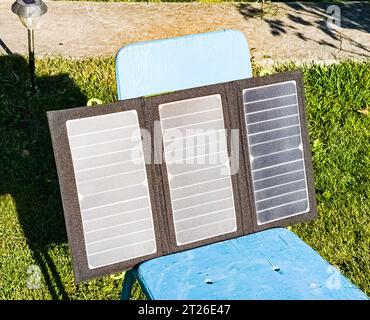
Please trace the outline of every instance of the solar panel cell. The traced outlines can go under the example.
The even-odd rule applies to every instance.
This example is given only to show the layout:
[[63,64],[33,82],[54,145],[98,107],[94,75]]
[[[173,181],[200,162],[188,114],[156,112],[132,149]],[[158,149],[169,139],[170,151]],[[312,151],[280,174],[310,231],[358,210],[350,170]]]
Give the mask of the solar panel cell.
[[[166,164],[170,190],[177,245],[181,245],[236,231],[236,220],[232,186],[228,161],[228,155],[226,143],[226,135],[220,94],[202,97],[159,105],[160,119],[164,137],[164,145]],[[177,142],[169,143],[171,136],[175,132],[179,135],[175,138]],[[214,185],[212,181],[218,181]]]
[[307,212],[309,210],[307,185],[306,180],[298,104],[296,85],[296,81],[285,81],[285,82],[245,89],[243,93],[243,98],[245,113],[245,118],[247,129],[248,143],[256,211],[258,224],[264,224]]
[[[139,125],[136,111],[127,111],[112,114],[66,121],[67,130],[75,176],[82,221],[87,257],[90,268],[102,267],[113,263],[156,252],[156,246],[153,222],[149,196],[148,186],[140,136]],[[107,132],[113,132],[117,135],[113,138],[110,134],[106,135]],[[99,142],[92,142],[91,135]],[[125,136],[116,134],[125,133]]]

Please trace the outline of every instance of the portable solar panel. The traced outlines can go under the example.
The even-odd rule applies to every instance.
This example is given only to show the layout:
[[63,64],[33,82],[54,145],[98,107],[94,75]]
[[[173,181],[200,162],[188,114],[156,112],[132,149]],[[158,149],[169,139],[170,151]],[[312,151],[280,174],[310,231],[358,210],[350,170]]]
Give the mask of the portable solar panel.
[[277,226],[284,226],[311,219],[315,216],[315,201],[310,153],[305,115],[302,77],[298,71],[202,87],[146,98],[137,98],[95,108],[79,108],[49,112],[48,116],[60,184],[68,236],[72,251],[76,282],[130,268],[142,261],[163,255]]

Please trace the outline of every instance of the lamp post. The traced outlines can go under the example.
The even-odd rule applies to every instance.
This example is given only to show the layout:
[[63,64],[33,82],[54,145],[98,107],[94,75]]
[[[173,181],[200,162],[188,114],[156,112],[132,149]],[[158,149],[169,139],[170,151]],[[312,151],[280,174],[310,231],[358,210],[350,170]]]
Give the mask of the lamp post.
[[27,28],[28,32],[28,39],[29,61],[30,74],[32,87],[33,92],[35,92],[35,69],[34,46],[34,30],[37,26],[42,15],[44,15],[47,11],[47,7],[45,3],[41,0],[16,0],[12,5],[11,9],[20,19],[23,25]]

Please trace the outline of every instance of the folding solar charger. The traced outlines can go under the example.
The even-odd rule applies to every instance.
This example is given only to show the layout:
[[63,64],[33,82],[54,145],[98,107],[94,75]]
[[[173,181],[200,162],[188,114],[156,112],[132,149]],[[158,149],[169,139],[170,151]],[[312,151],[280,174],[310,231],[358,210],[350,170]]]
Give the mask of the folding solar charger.
[[311,157],[308,138],[302,77],[301,72],[288,72],[265,77],[247,79],[188,89],[146,98],[135,98],[93,108],[79,108],[47,112],[57,167],[68,235],[72,251],[75,277],[77,282],[131,268],[140,262],[157,257],[278,226],[285,226],[312,219],[316,214]]

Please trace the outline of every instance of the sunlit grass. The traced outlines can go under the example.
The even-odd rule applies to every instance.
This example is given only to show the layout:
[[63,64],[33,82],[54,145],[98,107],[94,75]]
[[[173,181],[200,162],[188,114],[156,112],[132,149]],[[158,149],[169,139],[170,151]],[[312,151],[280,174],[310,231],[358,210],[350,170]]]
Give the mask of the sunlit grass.
[[[54,160],[46,118],[46,111],[85,105],[88,99],[95,97],[107,103],[116,100],[114,58],[87,58],[79,60],[56,58],[46,58],[37,61],[37,77],[38,93],[30,96],[27,63],[23,57],[0,56],[0,262],[0,299],[118,299],[121,287],[123,274],[105,277],[76,287],[74,283]],[[358,63],[350,61],[328,66],[304,66],[304,75],[310,138],[313,156],[318,207],[318,220],[293,227],[293,231],[331,263],[337,266],[352,281],[368,294],[370,294],[370,133],[370,117],[357,111],[370,106],[370,62]],[[37,277],[37,267],[40,271],[39,286],[35,289],[29,281]],[[273,72],[296,68],[293,64],[274,67]],[[262,68],[254,67],[254,71],[257,75]]]

